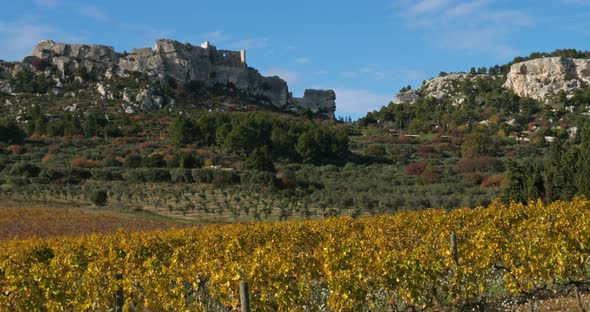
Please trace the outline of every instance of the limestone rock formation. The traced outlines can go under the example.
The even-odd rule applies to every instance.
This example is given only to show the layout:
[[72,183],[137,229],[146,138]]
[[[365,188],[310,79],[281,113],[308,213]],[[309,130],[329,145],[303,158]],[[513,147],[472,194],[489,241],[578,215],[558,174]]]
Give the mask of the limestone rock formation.
[[301,108],[308,109],[314,113],[323,115],[329,118],[334,119],[335,105],[336,95],[333,90],[320,90],[308,89],[304,91],[304,96],[301,98],[294,98],[293,101],[296,106]]
[[395,95],[393,103],[397,104],[406,103],[413,103],[419,99],[420,97],[419,93],[415,90],[407,90],[409,91],[404,91],[399,93]]
[[460,104],[464,99],[464,94],[461,94],[460,89],[460,83],[466,80],[487,79],[495,79],[498,77],[489,75],[477,74],[477,75],[465,73],[454,73],[430,79],[425,82],[419,89],[402,92],[396,94],[393,101],[395,104],[408,103],[413,103],[420,98],[425,98],[432,97],[438,99],[452,99],[454,104]]
[[527,96],[539,100],[546,100],[552,95],[562,90],[567,94],[571,94],[574,90],[589,85],[590,81],[590,60],[584,59],[575,59],[559,57],[549,57],[547,58],[541,58],[518,63],[512,65],[504,87],[511,89],[520,96]]
[[34,48],[30,56],[26,57],[22,63],[32,63],[35,59],[39,59],[57,67],[63,74],[75,72],[76,69],[83,67],[90,71],[97,71],[104,70],[116,61],[116,54],[113,47],[101,45],[94,45],[72,44],[59,43],[49,40],[43,40]]
[[[100,81],[114,76],[127,77],[136,72],[144,74],[152,81],[162,81],[171,80],[179,86],[194,81],[202,82],[207,88],[222,85],[236,89],[263,104],[272,105],[282,109],[297,107],[325,113],[326,116],[332,117],[335,109],[335,92],[312,90],[306,91],[303,99],[294,99],[289,92],[286,81],[278,77],[264,77],[255,69],[246,65],[246,51],[220,50],[206,42],[199,46],[166,39],[157,40],[154,48],[133,49],[131,53],[116,53],[112,46],[58,43],[48,40],[41,41],[33,50],[30,56],[26,57],[21,64],[24,69],[35,70],[41,64],[52,66],[58,69],[62,79],[69,76],[81,75],[85,72],[97,75]],[[140,90],[139,94],[130,95],[125,89],[124,94],[114,95],[106,84],[98,84],[95,90],[103,97],[109,99],[122,98],[126,103],[134,99],[142,109],[150,110],[162,108],[170,100],[154,97],[151,90]],[[75,80],[82,81],[82,76],[76,76]],[[0,62],[0,76],[4,72]]]

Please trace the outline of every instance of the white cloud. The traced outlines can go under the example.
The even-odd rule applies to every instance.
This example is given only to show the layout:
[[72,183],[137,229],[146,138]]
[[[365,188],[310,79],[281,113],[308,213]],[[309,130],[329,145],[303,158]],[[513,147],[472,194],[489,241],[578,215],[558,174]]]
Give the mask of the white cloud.
[[475,1],[466,3],[462,3],[452,7],[448,9],[445,13],[448,16],[453,17],[469,15],[470,14],[489,3],[489,0],[477,0],[479,1]]
[[423,1],[419,1],[411,6],[410,5],[409,11],[414,14],[422,14],[424,13],[436,11],[441,8],[447,5],[450,1],[451,0],[421,0]]
[[35,5],[39,6],[37,7],[48,8],[54,8],[58,7],[61,3],[61,1],[59,0],[34,0]]
[[336,96],[336,104],[337,114],[340,116],[352,116],[359,117],[369,111],[377,110],[391,101],[391,96],[374,93],[373,91],[365,89],[335,88]]
[[486,53],[502,58],[517,52],[511,43],[511,35],[523,28],[534,24],[534,19],[527,11],[514,9],[513,7],[505,7],[507,2],[496,0],[475,0],[469,1],[447,0],[423,0],[416,2],[405,0],[397,0],[395,8],[407,27],[419,33],[427,41],[444,49],[451,50],[474,51]]
[[229,47],[236,49],[263,49],[268,47],[268,38],[261,37],[263,38],[255,38],[238,40],[231,43],[230,43]]
[[94,5],[87,5],[79,8],[78,7],[78,12],[82,15],[90,18],[96,21],[105,22],[103,21],[108,21],[110,20],[110,16],[102,9]]
[[289,86],[293,86],[297,85],[299,78],[299,73],[282,68],[274,67],[267,69],[263,71],[263,75],[266,76],[277,76],[288,82]]
[[307,57],[300,57],[295,60],[298,64],[307,64],[311,62],[311,59]]

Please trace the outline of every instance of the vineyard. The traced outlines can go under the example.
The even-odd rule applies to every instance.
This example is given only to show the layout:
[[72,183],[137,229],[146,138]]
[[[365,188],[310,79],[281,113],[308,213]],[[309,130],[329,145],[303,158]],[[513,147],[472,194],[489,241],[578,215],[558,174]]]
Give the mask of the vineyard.
[[0,207],[0,241],[18,238],[63,236],[76,236],[94,233],[113,233],[123,228],[129,231],[141,231],[161,229],[167,229],[173,227],[185,227],[189,225],[176,222],[169,222],[145,218],[137,215],[125,215],[106,212],[86,211],[81,209],[13,207],[7,208]]
[[499,309],[507,302],[526,301],[572,290],[580,299],[580,291],[587,288],[590,250],[590,200],[579,197],[571,202],[516,204],[506,206],[494,203],[486,208],[405,212],[390,216],[378,216],[354,219],[345,217],[316,221],[222,225],[143,232],[119,232],[115,234],[95,234],[79,237],[15,240],[0,243],[0,311],[114,311],[117,290],[122,288],[124,296],[124,311],[206,311],[239,307],[239,281],[249,281],[252,311],[394,311],[468,309]]

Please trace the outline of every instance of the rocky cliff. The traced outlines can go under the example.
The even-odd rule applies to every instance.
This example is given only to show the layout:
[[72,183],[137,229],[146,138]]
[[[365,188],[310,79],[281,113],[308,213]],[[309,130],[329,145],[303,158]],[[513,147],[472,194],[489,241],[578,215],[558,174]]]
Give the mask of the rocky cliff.
[[174,99],[160,94],[153,87],[153,83],[145,88],[136,91],[126,90],[119,92],[109,83],[113,77],[136,77],[138,72],[146,76],[149,81],[163,85],[186,86],[196,82],[203,88],[211,88],[223,86],[229,90],[235,90],[247,96],[258,104],[270,106],[289,111],[310,110],[333,119],[335,108],[335,95],[332,90],[307,90],[303,98],[293,98],[285,81],[279,77],[264,77],[255,69],[246,65],[246,51],[220,50],[206,42],[199,46],[166,39],[156,41],[154,48],[135,49],[128,53],[117,53],[111,46],[60,43],[48,40],[42,41],[34,48],[30,56],[25,57],[11,72],[8,67],[0,63],[0,86],[6,94],[12,91],[5,78],[22,70],[44,75],[48,79],[56,80],[51,89],[52,94],[61,94],[63,84],[73,79],[82,82],[83,78],[81,73],[90,73],[97,81],[95,89],[103,97],[113,100],[122,99],[126,112],[131,113],[139,109],[148,110],[159,109],[167,105],[175,106]]
[[527,96],[539,100],[546,100],[552,95],[562,90],[568,95],[572,94],[574,90],[588,86],[590,82],[590,60],[586,59],[576,59],[557,57],[547,57],[514,64],[512,65],[504,87],[511,89],[520,96]]
[[320,90],[308,89],[304,91],[304,96],[301,98],[293,98],[293,103],[298,107],[302,107],[308,109],[315,114],[321,114],[329,117],[333,120],[335,118],[334,113],[336,95],[333,90]]

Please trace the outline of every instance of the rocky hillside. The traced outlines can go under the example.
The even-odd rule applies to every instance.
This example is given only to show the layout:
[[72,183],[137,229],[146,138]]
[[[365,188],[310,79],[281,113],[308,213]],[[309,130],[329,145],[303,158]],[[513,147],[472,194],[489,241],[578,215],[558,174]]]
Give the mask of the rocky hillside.
[[135,49],[128,53],[117,53],[111,46],[58,43],[53,41],[42,41],[33,49],[32,53],[20,62],[14,63],[0,62],[0,92],[13,95],[32,93],[76,97],[79,87],[90,85],[99,98],[115,102],[122,111],[131,114],[141,111],[151,111],[165,108],[175,109],[177,105],[177,94],[182,92],[202,97],[211,96],[212,90],[223,91],[218,93],[237,94],[243,101],[234,104],[241,105],[247,103],[290,112],[309,111],[328,118],[334,118],[335,104],[335,93],[331,90],[307,90],[303,98],[294,98],[289,91],[287,83],[279,77],[265,77],[246,63],[246,51],[220,50],[205,41],[200,47],[172,40],[163,39],[156,41],[154,48]]
[[566,96],[573,96],[574,91],[590,86],[590,59],[581,59],[558,57],[543,57],[513,64],[507,75],[486,75],[461,73],[445,75],[428,80],[417,90],[408,90],[396,94],[393,102],[397,104],[406,102],[413,103],[418,99],[432,97],[438,99],[452,99],[455,104],[461,103],[465,96],[459,92],[457,87],[466,80],[470,81],[496,79],[505,79],[504,88],[509,89],[521,97],[528,97],[542,101],[548,101],[562,90]]
[[418,90],[409,90],[401,92],[395,95],[393,102],[397,104],[408,102],[412,103],[421,98],[426,98],[431,97],[437,99],[451,99],[456,104],[461,103],[464,99],[465,95],[460,92],[460,84],[466,81],[488,80],[497,79],[497,76],[484,75],[480,74],[476,75],[463,73],[454,73],[427,80]]

